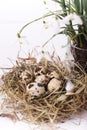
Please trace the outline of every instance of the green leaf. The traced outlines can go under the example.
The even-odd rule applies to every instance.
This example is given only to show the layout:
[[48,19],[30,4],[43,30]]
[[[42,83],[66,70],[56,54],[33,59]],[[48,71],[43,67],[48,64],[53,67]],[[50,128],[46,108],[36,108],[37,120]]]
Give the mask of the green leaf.
[[58,3],[61,7],[64,13],[64,16],[68,15],[67,14],[66,5],[65,0],[51,0]]
[[81,0],[83,4],[84,15],[87,15],[87,0]]
[[58,0],[51,0],[60,4],[61,2]]
[[80,14],[83,15],[83,0],[81,0],[80,10]]
[[81,5],[80,0],[74,0],[74,3],[77,15],[78,14],[80,14],[80,9]]

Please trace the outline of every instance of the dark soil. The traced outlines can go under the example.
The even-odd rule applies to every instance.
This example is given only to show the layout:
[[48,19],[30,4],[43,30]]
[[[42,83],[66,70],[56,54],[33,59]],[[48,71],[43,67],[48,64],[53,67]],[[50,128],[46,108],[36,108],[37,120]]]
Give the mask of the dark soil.
[[74,58],[75,62],[75,63],[79,64],[87,73],[87,48],[86,50],[87,46],[84,50],[84,47],[81,48],[76,46],[71,45],[71,52]]

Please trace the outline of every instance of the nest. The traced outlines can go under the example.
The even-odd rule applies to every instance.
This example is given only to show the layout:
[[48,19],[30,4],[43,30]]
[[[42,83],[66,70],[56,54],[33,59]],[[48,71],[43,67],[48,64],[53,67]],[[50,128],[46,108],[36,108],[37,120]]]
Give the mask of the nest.
[[[1,88],[4,94],[8,95],[7,96],[4,100],[4,102],[2,105],[2,110],[4,105],[6,110],[7,107],[8,113],[13,114],[16,116],[16,119],[29,121],[36,122],[61,122],[68,118],[70,118],[75,114],[77,114],[86,108],[87,98],[87,74],[85,74],[81,69],[80,72],[76,71],[72,68],[71,72],[70,70],[69,72],[67,68],[66,70],[66,66],[62,63],[58,57],[57,58],[50,60],[50,61],[45,58],[43,58],[38,62],[35,60],[30,60],[27,62],[23,60],[15,62],[18,63],[10,69],[9,72],[8,72],[2,76],[2,79],[4,82],[3,86]],[[53,71],[55,71],[60,75],[60,79],[58,79],[62,81],[62,87],[57,90],[50,92],[46,89],[46,92],[43,94],[37,97],[33,97],[33,99],[26,91],[26,86],[30,83],[34,82],[36,77],[35,73],[35,69],[39,67],[39,66],[44,68],[44,75],[46,75]],[[68,80],[74,84],[74,87],[72,91],[71,92],[67,92],[66,89],[66,84]],[[28,79],[24,80],[22,80],[20,76],[23,71],[25,71],[26,69],[29,73],[29,75]],[[49,80],[45,83],[45,87],[47,87]]]

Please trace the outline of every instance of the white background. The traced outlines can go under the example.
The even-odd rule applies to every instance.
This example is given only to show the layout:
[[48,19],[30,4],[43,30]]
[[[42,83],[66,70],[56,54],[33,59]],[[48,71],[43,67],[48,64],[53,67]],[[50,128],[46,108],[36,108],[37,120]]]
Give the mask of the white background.
[[[47,1],[47,5],[46,6],[43,4],[43,0],[4,0],[2,1],[0,0],[0,67],[5,66],[10,66],[12,61],[15,59],[16,59],[18,52],[20,49],[19,41],[17,38],[17,33],[21,28],[23,25],[37,18],[42,16],[48,12],[48,10],[53,10],[57,8],[57,6],[52,2],[50,2],[50,0]],[[48,40],[53,34],[58,32],[59,27],[58,22],[55,22],[55,19],[51,19],[49,18],[48,17],[46,27],[47,25],[49,29],[45,29],[45,27],[42,23],[42,22],[44,19],[38,22],[31,25],[23,31],[22,36],[23,36],[22,40],[23,42],[23,46],[22,44],[21,49],[22,55],[23,55],[27,56],[30,50],[36,46],[40,46],[40,47],[37,48],[40,50],[42,50],[41,46]],[[42,49],[49,50],[51,50],[50,52],[52,53],[52,47],[54,43],[54,45],[59,56],[61,56],[62,59],[64,59],[65,49],[64,47],[62,52],[59,48],[61,48],[63,44],[66,44],[66,38],[61,36],[58,36],[58,39],[57,36],[54,40],[50,40],[52,41]],[[45,8],[49,7],[48,8],[48,9]],[[63,39],[62,41],[60,40]]]
[[[16,60],[18,53],[20,49],[19,41],[17,38],[17,33],[21,28],[23,25],[32,20],[41,16],[50,10],[53,10],[59,8],[52,2],[49,1],[51,0],[47,0],[47,4],[46,7],[43,3],[43,0],[0,0],[0,67],[9,67],[13,65],[15,60]],[[28,54],[32,49],[36,47],[39,52],[42,50],[46,51],[50,51],[51,54],[54,49],[55,49],[56,53],[60,56],[61,60],[65,60],[66,56],[66,53],[68,49],[67,47],[63,48],[64,45],[66,45],[67,41],[65,36],[59,36],[52,40],[51,40],[49,44],[47,44],[43,49],[42,46],[46,40],[47,41],[51,35],[52,36],[55,33],[57,33],[59,29],[59,23],[57,22],[53,19],[48,18],[47,20],[47,24],[44,26],[42,23],[42,21],[35,23],[29,27],[25,29],[23,33],[22,32],[23,39],[22,37],[23,45],[22,44],[21,47],[20,56],[24,57],[28,56]],[[18,129],[25,130],[47,130],[45,129],[52,130],[59,130],[60,128],[64,130],[74,130],[72,129],[79,130],[86,130],[87,128],[87,119],[86,117],[87,113],[83,113],[85,114],[81,114],[80,117],[75,118],[74,120],[66,121],[65,123],[61,124],[54,124],[44,125],[39,126],[30,124],[26,124],[23,122],[18,122],[14,123],[8,119],[2,118],[0,118],[0,129],[3,130],[8,130],[6,129],[13,130],[20,130]],[[0,75],[4,73],[2,72],[4,71],[0,70]],[[47,25],[48,29],[44,29]],[[48,9],[45,8],[49,7],[48,8]]]

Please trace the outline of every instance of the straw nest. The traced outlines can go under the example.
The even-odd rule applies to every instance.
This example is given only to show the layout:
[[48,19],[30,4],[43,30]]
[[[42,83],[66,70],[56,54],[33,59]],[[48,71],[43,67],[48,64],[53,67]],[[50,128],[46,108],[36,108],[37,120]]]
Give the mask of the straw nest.
[[[67,66],[63,64],[57,56],[56,58],[55,58],[51,60],[47,60],[46,58],[42,58],[38,63],[35,58],[31,58],[30,60],[18,60],[16,65],[9,70],[10,71],[6,73],[1,77],[4,82],[3,86],[1,87],[2,91],[8,96],[4,99],[4,101],[2,105],[2,110],[5,106],[5,108],[10,114],[13,113],[16,117],[16,119],[29,121],[36,122],[58,122],[63,121],[68,118],[70,118],[75,114],[77,114],[86,108],[87,98],[87,74],[86,74],[80,69],[79,68],[80,72],[76,71],[72,68],[70,72],[66,67]],[[37,79],[36,81],[37,76],[40,76],[41,74],[46,76],[46,79],[42,80],[38,80],[40,81],[38,82],[43,84],[39,87],[45,87],[44,92],[40,94],[35,96],[34,93],[28,93],[31,92],[26,89],[29,89],[28,85],[33,83],[37,83],[38,81]],[[52,91],[48,88],[50,81],[54,78],[56,78],[60,83],[58,88],[52,89]],[[68,91],[66,87],[68,82],[72,84],[73,88]],[[58,76],[59,77],[55,77],[55,73],[53,78],[51,72],[56,72],[56,76]],[[24,71],[27,72],[27,75],[22,75]],[[32,84],[30,88],[34,87]]]

